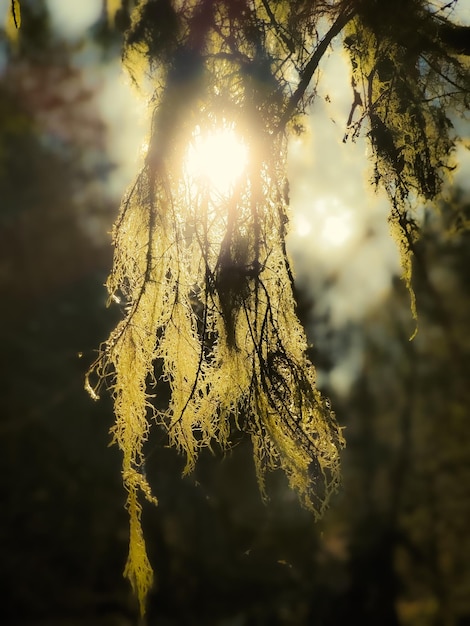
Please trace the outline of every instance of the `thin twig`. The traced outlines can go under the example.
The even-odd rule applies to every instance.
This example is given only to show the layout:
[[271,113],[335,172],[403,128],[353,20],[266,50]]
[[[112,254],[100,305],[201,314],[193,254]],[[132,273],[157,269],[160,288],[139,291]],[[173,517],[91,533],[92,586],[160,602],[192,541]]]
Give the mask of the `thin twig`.
[[313,75],[318,67],[320,61],[324,55],[333,38],[340,33],[350,20],[354,17],[355,13],[353,10],[346,10],[340,14],[327,33],[318,45],[304,69],[297,87],[288,102],[285,110],[278,125],[277,132],[282,132],[291,118],[305,94]]

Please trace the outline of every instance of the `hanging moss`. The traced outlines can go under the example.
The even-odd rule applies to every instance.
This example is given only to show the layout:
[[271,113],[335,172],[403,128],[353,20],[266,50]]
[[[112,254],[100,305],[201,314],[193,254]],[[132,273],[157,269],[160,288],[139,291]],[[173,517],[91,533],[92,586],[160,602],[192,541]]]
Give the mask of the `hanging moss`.
[[[453,152],[457,138],[450,119],[450,113],[468,110],[470,90],[468,63],[449,46],[446,38],[442,37],[443,29],[452,27],[444,18],[419,1],[396,3],[378,13],[375,0],[366,0],[360,5],[357,16],[346,26],[345,45],[351,60],[354,101],[349,120],[348,136],[355,138],[364,126],[372,148],[374,168],[373,182],[387,191],[391,205],[390,219],[391,233],[399,246],[404,279],[410,293],[412,316],[417,319],[416,301],[412,285],[412,261],[414,246],[419,234],[416,211],[423,202],[434,202],[454,167]],[[358,118],[358,105],[362,110]]]
[[[349,121],[349,134],[355,138],[364,126],[373,150],[375,184],[383,186],[391,198],[391,230],[401,249],[404,278],[411,294],[413,317],[417,312],[411,281],[413,247],[419,230],[413,210],[416,199],[434,200],[453,165],[451,155],[455,140],[447,114],[448,105],[466,107],[469,90],[468,73],[454,45],[450,53],[442,37],[445,20],[437,20],[422,0],[401,1],[388,8],[374,0],[328,2],[206,1],[147,0],[137,3],[126,38],[124,61],[137,86],[153,82],[152,115],[147,151],[140,173],[124,198],[113,235],[115,249],[114,266],[107,284],[111,299],[124,305],[125,315],[103,346],[87,377],[87,388],[95,398],[103,380],[113,393],[116,421],[112,434],[123,453],[123,476],[130,519],[129,559],[125,570],[139,598],[142,611],[153,578],[141,528],[141,497],[155,501],[143,471],[144,445],[151,427],[165,428],[169,442],[186,457],[185,473],[193,469],[201,449],[216,442],[223,448],[228,445],[234,428],[246,431],[252,439],[255,465],[262,494],[266,495],[265,472],[280,466],[304,505],[320,516],[339,481],[339,452],[345,441],[329,405],[315,387],[315,369],[306,356],[307,340],[296,314],[292,274],[285,244],[289,218],[285,195],[287,130],[299,128],[297,117],[315,94],[310,84],[333,39],[346,28],[345,44],[351,58],[354,98]],[[187,165],[187,151],[198,136],[224,129],[235,132],[248,150],[248,163],[236,182],[222,191],[191,172]],[[165,407],[160,399],[170,389],[170,401]],[[110,3],[107,8],[113,16],[117,4]]]
[[[229,444],[234,427],[248,433],[253,443],[254,462],[262,495],[266,496],[265,471],[282,467],[303,504],[319,517],[339,482],[339,452],[345,441],[329,405],[315,387],[315,369],[306,356],[307,340],[296,313],[291,270],[285,247],[289,211],[283,194],[286,178],[286,136],[278,126],[288,99],[285,69],[277,64],[291,41],[271,31],[274,17],[263,2],[250,9],[247,3],[189,3],[176,14],[168,2],[151,2],[138,7],[128,39],[126,57],[136,80],[145,58],[155,70],[155,104],[147,154],[141,171],[124,199],[113,233],[115,252],[113,270],[107,282],[110,298],[125,304],[126,315],[103,346],[87,377],[87,387],[95,398],[102,380],[112,390],[116,419],[112,436],[123,452],[123,476],[130,519],[130,546],[126,571],[144,611],[145,598],[153,579],[142,532],[140,496],[155,501],[143,472],[144,444],[153,425],[167,430],[169,443],[186,456],[185,472],[191,472],[201,449],[216,442],[223,448]],[[226,190],[217,189],[190,174],[186,154],[196,135],[227,128],[234,131],[248,150],[245,172]],[[150,13],[155,21],[162,11],[170,12],[168,29],[148,21]],[[157,396],[168,386],[171,393],[168,406],[162,408]]]

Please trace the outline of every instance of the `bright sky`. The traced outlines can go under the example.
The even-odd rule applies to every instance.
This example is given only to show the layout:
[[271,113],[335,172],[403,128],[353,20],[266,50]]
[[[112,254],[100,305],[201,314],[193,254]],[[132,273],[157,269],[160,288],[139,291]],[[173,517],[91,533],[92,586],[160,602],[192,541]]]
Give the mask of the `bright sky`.
[[53,26],[62,37],[73,39],[82,37],[85,31],[98,20],[103,10],[103,4],[102,0],[46,0]]

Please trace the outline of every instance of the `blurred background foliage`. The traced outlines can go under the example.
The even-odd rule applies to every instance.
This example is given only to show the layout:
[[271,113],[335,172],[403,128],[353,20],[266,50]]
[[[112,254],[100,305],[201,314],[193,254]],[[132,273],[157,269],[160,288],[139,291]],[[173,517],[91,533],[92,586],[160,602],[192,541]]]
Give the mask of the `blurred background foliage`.
[[[469,240],[470,198],[456,188],[449,194],[439,214],[424,211],[422,235],[416,251],[414,278],[419,310],[419,334],[411,343],[409,297],[399,279],[380,305],[353,326],[328,331],[311,355],[325,373],[334,366],[351,334],[360,334],[365,359],[350,392],[340,396],[326,386],[349,444],[343,455],[344,483],[325,518],[316,525],[278,474],[269,478],[270,503],[261,504],[248,442],[240,437],[227,455],[204,453],[193,476],[181,479],[182,460],[157,437],[148,443],[147,474],[161,503],[158,508],[146,505],[143,518],[150,557],[158,575],[148,610],[148,624],[227,626],[334,626],[347,623],[375,626],[468,626],[470,622],[470,439],[468,435],[470,337],[468,332],[470,247]],[[118,449],[107,448],[113,416],[109,398],[94,404],[83,391],[83,376],[99,343],[112,328],[121,312],[106,308],[104,282],[111,263],[110,230],[119,201],[105,190],[116,165],[107,147],[106,126],[95,103],[96,89],[72,58],[87,42],[66,43],[53,37],[43,2],[23,3],[25,33],[13,51],[1,40],[0,107],[0,281],[1,294],[0,516],[2,623],[17,626],[50,625],[125,626],[138,623],[136,603],[122,574],[127,550],[127,525]],[[103,58],[120,57],[119,35],[110,32],[103,17],[91,35]],[[316,305],[322,295],[299,292],[300,310],[315,339]]]

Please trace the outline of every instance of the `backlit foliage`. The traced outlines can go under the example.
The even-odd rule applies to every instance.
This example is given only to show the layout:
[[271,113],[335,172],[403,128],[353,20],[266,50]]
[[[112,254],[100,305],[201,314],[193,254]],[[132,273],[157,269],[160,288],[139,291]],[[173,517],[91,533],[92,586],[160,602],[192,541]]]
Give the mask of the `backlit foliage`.
[[[468,82],[460,50],[453,49],[445,30],[449,23],[423,1],[399,2],[380,12],[376,0],[334,2],[245,0],[148,0],[137,4],[127,33],[124,60],[137,86],[152,84],[152,123],[142,169],[124,199],[114,230],[115,259],[107,285],[111,299],[124,304],[125,316],[103,346],[87,377],[87,388],[95,398],[103,380],[113,392],[116,420],[113,435],[123,454],[123,480],[127,490],[131,532],[126,572],[138,596],[142,611],[152,577],[141,528],[141,496],[155,501],[143,472],[144,446],[153,423],[167,430],[169,442],[185,455],[187,473],[193,469],[200,449],[216,442],[224,449],[234,428],[250,434],[261,491],[265,493],[265,470],[281,467],[304,505],[320,516],[339,480],[339,451],[344,442],[332,411],[315,386],[315,370],[306,357],[306,338],[295,312],[292,275],[285,245],[288,222],[286,163],[287,130],[300,130],[299,115],[314,95],[314,76],[334,37],[346,29],[344,42],[351,59],[354,100],[348,129],[354,138],[363,128],[369,137],[375,160],[375,182],[385,187],[391,199],[391,221],[402,251],[404,274],[411,291],[411,255],[418,228],[411,211],[414,198],[434,199],[439,190],[454,140],[446,112],[449,105],[465,105]],[[223,129],[235,132],[248,150],[247,167],[228,189],[221,190],[188,170],[186,154],[195,138]],[[110,20],[117,12],[116,3],[107,3]],[[160,399],[170,389],[170,400],[164,407]]]
[[[365,122],[374,155],[374,183],[384,187],[391,201],[390,221],[392,234],[400,248],[404,278],[410,292],[413,316],[417,317],[415,298],[412,287],[412,257],[419,230],[413,211],[420,202],[432,200],[437,196],[449,173],[455,166],[452,155],[456,138],[450,118],[450,112],[464,112],[470,104],[469,65],[462,55],[463,49],[458,44],[459,28],[450,27],[442,12],[436,11],[431,3],[398,1],[383,8],[378,14],[373,0],[364,0],[361,11],[346,27],[345,47],[351,58],[354,99],[347,136],[356,137]],[[451,2],[446,8],[451,9],[455,2]]]
[[[144,445],[152,422],[167,429],[169,441],[186,455],[186,472],[193,470],[200,449],[216,441],[222,448],[228,446],[233,428],[242,429],[251,436],[260,488],[265,495],[264,471],[281,467],[304,505],[320,516],[339,480],[339,451],[344,441],[329,404],[315,388],[315,370],[306,357],[307,341],[296,315],[291,272],[285,246],[287,226],[286,136],[281,122],[292,95],[287,67],[294,73],[304,65],[305,48],[294,43],[298,22],[292,12],[302,10],[309,40],[315,37],[313,14],[301,5],[238,2],[188,2],[173,6],[168,2],[147,2],[138,7],[127,39],[126,58],[135,82],[142,82],[142,62],[148,60],[156,86],[151,132],[143,168],[124,199],[114,230],[115,260],[107,285],[112,299],[125,303],[126,315],[104,345],[88,376],[88,389],[96,398],[99,382],[105,379],[114,396],[116,419],[113,435],[123,453],[123,479],[127,491],[131,530],[129,556],[126,572],[139,598],[142,610],[152,576],[141,531],[139,495],[154,500],[142,471]],[[244,172],[228,190],[221,191],[188,172],[186,154],[196,135],[223,129],[233,130],[248,148],[248,161]],[[160,408],[157,396],[166,384],[171,392],[168,407]],[[290,31],[272,27],[280,19],[292,21]]]

